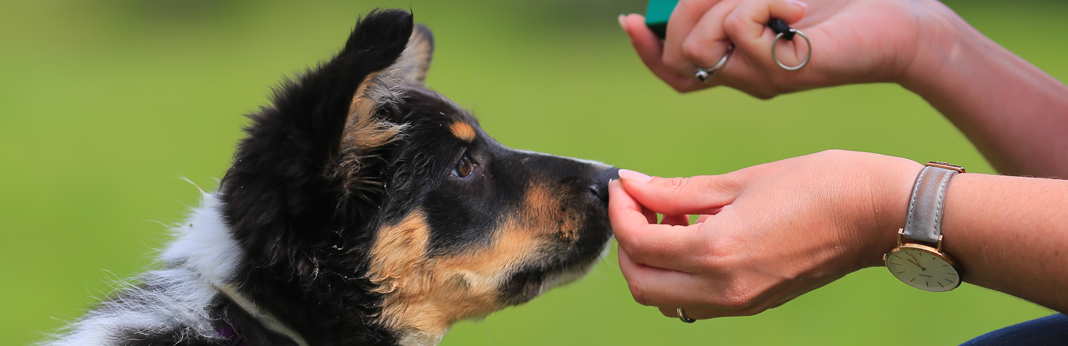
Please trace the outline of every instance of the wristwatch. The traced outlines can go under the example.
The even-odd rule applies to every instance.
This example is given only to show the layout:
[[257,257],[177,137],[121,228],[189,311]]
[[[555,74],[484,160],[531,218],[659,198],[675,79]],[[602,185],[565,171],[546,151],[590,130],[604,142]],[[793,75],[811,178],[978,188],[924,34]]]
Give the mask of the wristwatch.
[[949,256],[941,251],[943,240],[941,233],[941,226],[947,188],[952,177],[957,174],[966,172],[963,167],[941,162],[928,162],[920,172],[914,184],[904,228],[898,230],[898,246],[883,256],[887,267],[894,276],[909,285],[926,291],[941,292],[952,290],[961,284],[961,270]]

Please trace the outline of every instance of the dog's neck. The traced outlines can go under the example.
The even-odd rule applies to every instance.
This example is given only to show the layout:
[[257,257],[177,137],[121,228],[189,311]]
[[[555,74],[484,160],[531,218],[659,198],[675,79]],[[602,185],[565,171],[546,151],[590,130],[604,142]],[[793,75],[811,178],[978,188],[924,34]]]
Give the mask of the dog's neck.
[[299,346],[310,346],[303,337],[268,311],[261,310],[257,305],[240,293],[232,286],[228,284],[225,284],[217,287],[221,293],[225,295],[232,301],[266,328],[276,333],[283,335],[287,337]]
[[[232,302],[264,328],[272,332],[286,337],[299,346],[309,345],[305,338],[276,314],[255,303],[256,299],[238,291],[237,272],[241,268],[244,252],[232,235],[223,218],[222,207],[217,195],[213,193],[203,193],[201,205],[193,210],[188,220],[174,229],[174,241],[161,253],[161,259],[167,266],[184,268],[196,273],[198,277],[215,287],[221,295]],[[414,330],[397,331],[398,344],[405,346],[421,346],[438,345],[446,333]]]
[[201,206],[194,209],[189,219],[174,230],[175,240],[161,253],[161,258],[169,266],[182,267],[196,273],[263,326],[272,331],[287,337],[299,346],[309,346],[304,338],[272,314],[259,308],[253,301],[237,291],[233,284],[235,273],[243,256],[243,252],[231,235],[223,219],[220,209],[220,204],[216,195],[211,193],[203,193]]

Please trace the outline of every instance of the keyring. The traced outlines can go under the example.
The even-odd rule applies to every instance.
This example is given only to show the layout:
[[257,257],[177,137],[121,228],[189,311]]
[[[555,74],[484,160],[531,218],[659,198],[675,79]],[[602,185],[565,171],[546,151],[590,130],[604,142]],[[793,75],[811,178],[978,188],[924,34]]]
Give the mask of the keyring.
[[[776,64],[783,69],[789,71],[795,71],[800,69],[807,65],[811,58],[812,52],[811,40],[802,32],[796,29],[791,28],[779,19],[771,19],[767,25],[777,34],[773,42],[771,49],[771,54]],[[795,34],[801,36],[805,41],[808,47],[807,55],[804,61],[800,64],[796,66],[787,66],[778,59],[776,55],[776,46],[780,38],[785,38],[788,40],[792,41]]]
[[704,83],[715,76],[725,65],[728,61],[731,54],[734,48],[733,44],[730,44],[727,51],[724,55],[713,67],[706,69],[700,67],[699,66],[695,72],[695,78]]

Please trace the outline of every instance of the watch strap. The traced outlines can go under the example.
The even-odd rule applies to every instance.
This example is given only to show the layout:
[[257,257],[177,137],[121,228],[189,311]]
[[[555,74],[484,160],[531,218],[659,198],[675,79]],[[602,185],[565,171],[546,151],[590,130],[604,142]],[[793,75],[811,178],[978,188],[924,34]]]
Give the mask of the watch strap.
[[937,245],[941,234],[941,226],[946,193],[950,179],[958,173],[963,173],[964,169],[958,166],[937,162],[928,162],[919,174],[914,185],[909,205],[905,226],[902,232],[901,237]]

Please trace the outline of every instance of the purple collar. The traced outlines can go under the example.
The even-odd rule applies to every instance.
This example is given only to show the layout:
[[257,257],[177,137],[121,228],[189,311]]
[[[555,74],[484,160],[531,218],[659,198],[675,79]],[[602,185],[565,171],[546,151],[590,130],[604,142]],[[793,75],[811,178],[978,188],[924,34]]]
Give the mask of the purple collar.
[[219,327],[218,327],[217,331],[219,335],[227,340],[227,346],[251,346],[247,339],[241,335],[240,336],[231,324],[227,323]]

